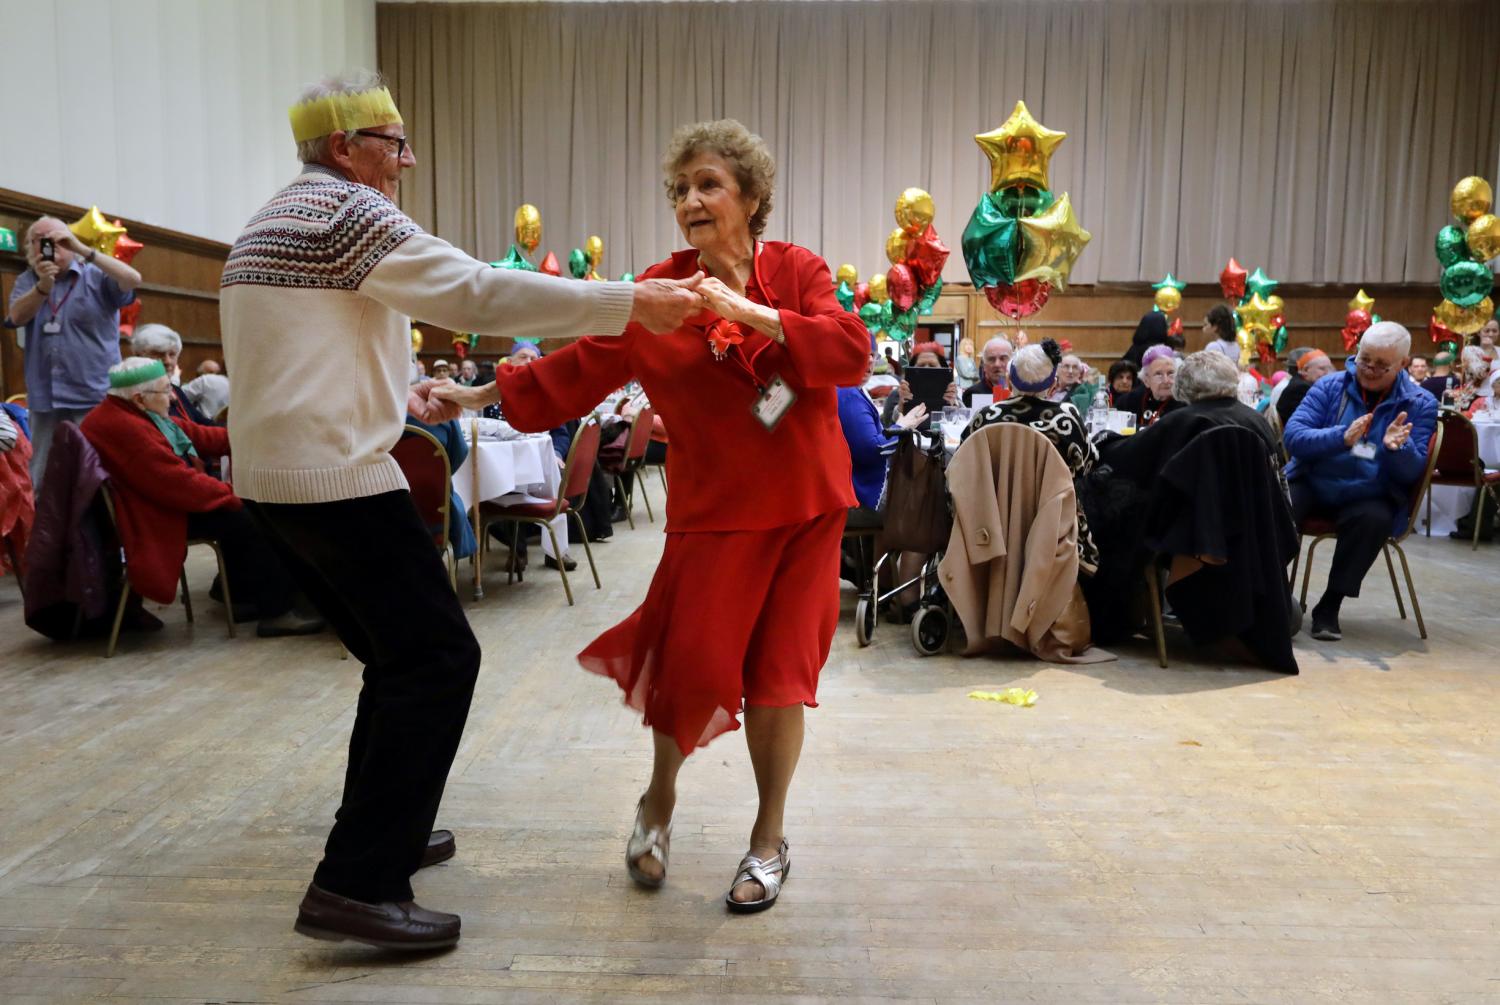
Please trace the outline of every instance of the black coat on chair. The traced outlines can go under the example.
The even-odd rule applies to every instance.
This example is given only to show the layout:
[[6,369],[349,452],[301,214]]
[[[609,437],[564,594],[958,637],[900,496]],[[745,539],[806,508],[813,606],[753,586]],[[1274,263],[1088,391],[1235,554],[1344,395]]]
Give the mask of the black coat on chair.
[[1236,636],[1270,668],[1287,673],[1299,672],[1291,643],[1293,617],[1286,568],[1298,553],[1299,539],[1282,485],[1275,455],[1261,438],[1247,428],[1230,426],[1208,429],[1174,454],[1162,469],[1147,518],[1146,543],[1154,552],[1205,563],[1168,586],[1166,595],[1192,641],[1203,645]]

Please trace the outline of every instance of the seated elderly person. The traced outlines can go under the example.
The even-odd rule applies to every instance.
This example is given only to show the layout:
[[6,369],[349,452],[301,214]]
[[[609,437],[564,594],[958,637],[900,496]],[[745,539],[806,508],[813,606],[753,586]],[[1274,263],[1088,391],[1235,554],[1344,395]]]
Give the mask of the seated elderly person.
[[189,538],[213,538],[223,549],[236,621],[258,617],[261,637],[314,633],[325,627],[321,619],[296,610],[293,583],[269,543],[229,487],[203,473],[203,458],[228,453],[227,430],[169,418],[172,389],[163,362],[134,356],[109,368],[109,395],[84,418],[81,428],[109,475],[116,508],[115,516],[131,589],[143,597],[163,604],[174,601]]
[[216,423],[220,423],[220,417],[229,402],[229,380],[221,371],[219,363],[213,360],[204,360],[198,367],[196,377],[182,386],[182,392],[198,409],[200,413]]
[[1495,372],[1480,346],[1467,346],[1461,352],[1461,380],[1454,388],[1452,405],[1465,415],[1472,416],[1478,411],[1489,408],[1493,393]]
[[[851,454],[853,486],[859,509],[868,512],[869,517],[850,517],[855,522],[870,519],[878,507],[886,479],[888,461],[899,441],[882,421],[880,411],[862,384],[857,387],[839,387],[837,391],[840,423]],[[926,406],[920,403],[897,419],[896,428],[909,430],[919,426],[927,416]],[[866,371],[867,382],[879,359],[872,352]]]
[[[1182,406],[1182,402],[1173,397],[1174,378],[1179,361],[1174,350],[1168,346],[1156,345],[1145,351],[1142,372],[1144,392],[1138,400],[1136,409],[1137,425],[1143,429],[1151,425],[1170,412]],[[1236,389],[1238,385],[1238,376],[1236,372]]]
[[[1068,465],[1076,483],[1091,471],[1098,459],[1096,448],[1088,439],[1082,415],[1072,403],[1047,400],[1065,358],[1054,340],[1046,339],[1039,345],[1029,345],[1017,351],[1009,366],[1009,385],[1013,393],[1011,397],[979,411],[962,434],[964,441],[977,430],[996,423],[1011,422],[1027,425],[1041,432],[1052,442]],[[1082,568],[1090,575],[1097,568],[1098,555],[1084,510],[1082,491],[1075,493],[1078,523],[1078,549]]]
[[1321,350],[1309,349],[1301,355],[1297,363],[1296,375],[1289,378],[1284,389],[1274,399],[1274,405],[1283,428],[1312,387],[1319,380],[1333,372],[1334,368],[1327,354]]
[[1344,597],[1357,597],[1363,579],[1390,536],[1405,531],[1413,485],[1422,477],[1437,413],[1436,401],[1413,382],[1404,368],[1412,344],[1409,332],[1397,323],[1382,321],[1370,326],[1343,373],[1322,379],[1312,389],[1286,425],[1284,442],[1291,459],[1286,471],[1298,525],[1311,516],[1326,517],[1337,524],[1337,540],[1326,590],[1312,610],[1312,638],[1333,642],[1342,638],[1338,618]]
[[[914,345],[911,352],[911,357],[904,370],[948,367],[947,355],[937,342],[927,342]],[[908,380],[903,378],[898,386],[896,395],[888,395],[882,411],[882,421],[887,426],[895,425],[897,414],[905,414],[913,408],[913,394]],[[945,391],[943,401],[949,405],[957,405],[961,397],[955,382],[950,381]]]
[[1099,379],[1088,380],[1089,368],[1077,354],[1065,353],[1057,366],[1057,374],[1052,389],[1046,394],[1046,400],[1053,402],[1071,402],[1082,414],[1090,408],[1099,386]]
[[986,343],[981,352],[979,379],[964,390],[961,397],[964,407],[973,408],[973,396],[978,395],[990,395],[993,401],[1000,401],[1009,396],[1010,390],[1007,384],[1009,365],[1016,349],[1007,338],[997,336]]
[[172,329],[162,324],[151,323],[139,326],[130,341],[132,356],[161,361],[171,382],[170,418],[183,419],[201,425],[209,424],[209,420],[179,385],[180,374],[179,365],[182,343],[180,335]]
[[1110,408],[1134,414],[1138,413],[1140,400],[1145,392],[1139,381],[1139,366],[1130,360],[1120,359],[1111,364],[1107,372],[1106,385]]

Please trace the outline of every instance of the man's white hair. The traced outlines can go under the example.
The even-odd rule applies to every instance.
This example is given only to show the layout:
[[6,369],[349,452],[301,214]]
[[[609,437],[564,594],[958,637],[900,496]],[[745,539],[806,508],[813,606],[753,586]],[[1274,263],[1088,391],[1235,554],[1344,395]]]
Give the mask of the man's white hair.
[[1235,398],[1239,392],[1240,374],[1235,364],[1218,351],[1201,351],[1190,354],[1181,360],[1177,367],[1174,379],[1172,397],[1184,403],[1190,404],[1205,400]]
[[[109,387],[107,394],[129,401],[135,394],[157,390],[167,390],[170,386],[169,378],[164,375],[155,379],[123,387]],[[110,367],[108,371],[111,375],[128,372],[145,367],[161,365],[159,361],[149,358],[136,356],[126,358]]]
[[1014,347],[1010,340],[1002,336],[997,336],[987,341],[981,351],[981,355],[985,355],[991,347],[1002,346],[1008,351],[1014,353]]
[[1400,356],[1404,358],[1411,352],[1411,333],[1403,326],[1393,321],[1380,321],[1370,326],[1360,338],[1359,348],[1381,349],[1390,348],[1397,348]]
[[182,340],[179,334],[169,327],[158,323],[150,323],[137,328],[131,341],[132,351],[136,356],[144,356],[156,353],[180,353],[182,348]]
[[[321,80],[303,87],[296,103],[300,104],[320,98],[334,95],[355,94],[386,86],[384,79],[380,73],[371,70],[359,69]],[[330,134],[301,141],[297,145],[297,156],[303,164],[323,162],[329,154],[329,144]]]

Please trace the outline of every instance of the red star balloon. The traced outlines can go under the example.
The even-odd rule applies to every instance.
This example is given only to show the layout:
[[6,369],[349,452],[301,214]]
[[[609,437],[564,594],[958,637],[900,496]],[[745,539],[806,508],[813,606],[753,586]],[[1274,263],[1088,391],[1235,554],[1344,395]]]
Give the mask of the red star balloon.
[[1219,277],[1222,295],[1227,299],[1238,300],[1244,296],[1246,281],[1248,273],[1232,256]]
[[909,257],[906,264],[910,267],[920,287],[924,289],[931,286],[938,281],[951,251],[942,241],[933,227],[929,224],[919,236],[911,242]]
[[1183,328],[1181,317],[1174,317],[1168,329],[1168,334],[1171,338],[1181,336]]
[[1428,332],[1434,344],[1441,344],[1447,342],[1458,343],[1458,336],[1434,315],[1429,320]]
[[113,257],[126,264],[130,264],[137,253],[144,248],[144,244],[133,239],[126,234],[122,233],[116,242],[113,253]]
[[120,309],[120,315],[119,332],[123,338],[132,338],[141,309],[141,301],[138,296],[132,303]]
[[561,274],[559,261],[554,253],[549,251],[540,264],[539,271],[546,274],[554,276],[560,276]]

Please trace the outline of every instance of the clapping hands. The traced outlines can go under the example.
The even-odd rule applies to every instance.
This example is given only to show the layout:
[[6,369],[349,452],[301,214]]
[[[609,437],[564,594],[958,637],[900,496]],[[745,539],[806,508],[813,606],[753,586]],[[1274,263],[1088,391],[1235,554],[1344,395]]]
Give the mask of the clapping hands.
[[1383,437],[1383,445],[1388,450],[1397,451],[1409,441],[1413,423],[1407,422],[1408,413],[1402,410],[1388,426]]

